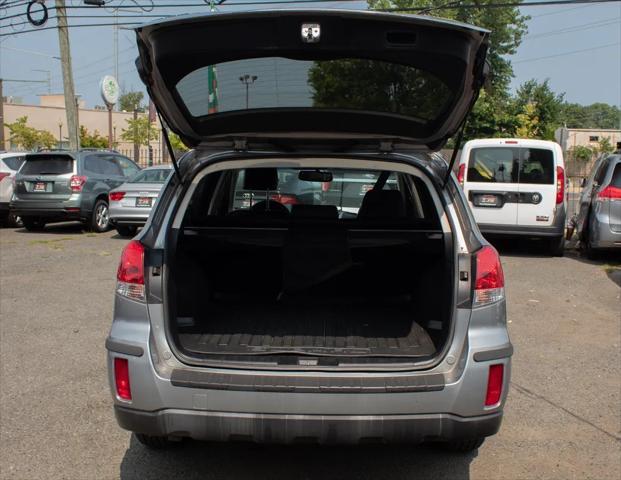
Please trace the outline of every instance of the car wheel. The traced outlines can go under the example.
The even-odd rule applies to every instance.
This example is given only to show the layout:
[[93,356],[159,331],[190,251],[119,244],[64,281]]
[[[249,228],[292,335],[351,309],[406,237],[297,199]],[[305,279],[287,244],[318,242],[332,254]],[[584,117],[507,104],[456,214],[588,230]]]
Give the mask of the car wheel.
[[22,222],[25,229],[29,231],[41,231],[45,227],[45,223],[40,219],[36,217],[23,217]]
[[162,449],[169,448],[173,443],[167,437],[146,435],[147,434],[134,433],[136,439],[142,444],[151,449]]
[[133,226],[117,226],[116,228],[117,232],[120,236],[127,237],[134,237],[137,231],[137,227]]
[[484,442],[485,438],[482,437],[471,439],[450,441],[442,444],[444,448],[450,451],[458,453],[467,453],[475,450],[479,448]]
[[560,237],[555,237],[547,239],[548,245],[548,250],[551,255],[557,257],[562,257],[564,254],[565,240],[564,235]]
[[101,199],[96,202],[92,213],[90,225],[91,229],[95,232],[101,233],[107,231],[110,226],[109,209],[108,204],[105,200],[101,200]]

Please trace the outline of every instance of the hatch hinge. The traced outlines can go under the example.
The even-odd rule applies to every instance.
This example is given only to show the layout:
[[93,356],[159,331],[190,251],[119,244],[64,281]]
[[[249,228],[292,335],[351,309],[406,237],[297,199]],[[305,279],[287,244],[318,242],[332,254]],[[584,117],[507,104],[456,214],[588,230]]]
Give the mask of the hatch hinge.
[[394,149],[394,144],[392,140],[382,140],[384,141],[380,141],[380,144],[379,149],[381,153],[389,153],[393,151]]
[[163,136],[172,162],[175,173],[180,183],[182,183],[182,177],[181,177],[176,157],[169,138],[168,134],[168,130],[165,124],[159,111],[157,111],[158,118],[159,118]]
[[233,141],[233,149],[236,151],[247,151],[248,147],[248,143],[246,138],[234,138]]

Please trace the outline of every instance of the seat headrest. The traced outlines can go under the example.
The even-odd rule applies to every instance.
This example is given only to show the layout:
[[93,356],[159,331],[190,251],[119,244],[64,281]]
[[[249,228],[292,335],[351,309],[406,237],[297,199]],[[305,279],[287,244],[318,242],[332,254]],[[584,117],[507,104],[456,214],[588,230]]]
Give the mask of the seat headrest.
[[366,193],[358,213],[358,219],[365,219],[371,218],[375,219],[392,219],[405,217],[405,206],[401,192],[394,190],[377,190],[373,189]]
[[338,208],[334,205],[312,205],[296,204],[292,206],[291,214],[293,218],[325,219],[334,220],[338,220]]
[[244,177],[244,190],[273,191],[277,190],[278,184],[278,173],[276,168],[251,168],[245,170]]

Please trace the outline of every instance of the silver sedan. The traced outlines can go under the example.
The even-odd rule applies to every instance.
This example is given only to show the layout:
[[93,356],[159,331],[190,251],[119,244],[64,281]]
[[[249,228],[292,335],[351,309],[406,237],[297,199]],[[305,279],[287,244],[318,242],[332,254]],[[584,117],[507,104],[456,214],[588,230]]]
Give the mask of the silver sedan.
[[139,227],[144,225],[160,192],[172,169],[169,165],[161,165],[143,169],[132,179],[109,192],[109,205],[110,221],[120,235],[125,236],[133,236]]

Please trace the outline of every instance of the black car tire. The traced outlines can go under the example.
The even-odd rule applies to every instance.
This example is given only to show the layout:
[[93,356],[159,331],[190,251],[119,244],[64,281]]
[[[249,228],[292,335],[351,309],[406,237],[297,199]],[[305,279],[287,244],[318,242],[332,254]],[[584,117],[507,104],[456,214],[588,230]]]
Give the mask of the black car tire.
[[142,444],[151,449],[156,449],[156,450],[169,448],[173,443],[167,437],[146,435],[147,434],[134,433],[136,439]]
[[134,237],[137,231],[137,227],[133,226],[119,226],[116,226],[117,233],[121,236],[124,237]]
[[89,226],[91,230],[98,233],[102,233],[108,231],[110,227],[108,204],[105,200],[101,199],[96,201],[92,212]]
[[565,241],[565,236],[559,237],[554,237],[547,239],[548,245],[548,250],[551,255],[557,257],[561,257],[564,255]]
[[43,230],[45,226],[45,222],[40,219],[41,218],[35,217],[22,217],[22,223],[24,228],[29,231],[39,231]]
[[444,443],[442,445],[445,449],[452,452],[461,453],[468,453],[477,449],[484,443],[485,437],[480,437],[478,438],[469,439],[463,440],[455,440]]

